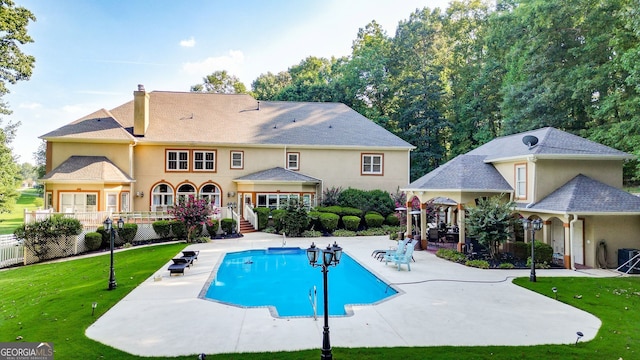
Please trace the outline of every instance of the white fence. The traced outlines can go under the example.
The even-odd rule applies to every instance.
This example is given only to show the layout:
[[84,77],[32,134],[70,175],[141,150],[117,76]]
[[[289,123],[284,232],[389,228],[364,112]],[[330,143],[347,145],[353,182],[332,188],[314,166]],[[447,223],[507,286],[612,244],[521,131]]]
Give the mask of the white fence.
[[10,235],[0,235],[0,268],[7,267],[24,263],[24,247],[21,241],[20,241],[12,234]]

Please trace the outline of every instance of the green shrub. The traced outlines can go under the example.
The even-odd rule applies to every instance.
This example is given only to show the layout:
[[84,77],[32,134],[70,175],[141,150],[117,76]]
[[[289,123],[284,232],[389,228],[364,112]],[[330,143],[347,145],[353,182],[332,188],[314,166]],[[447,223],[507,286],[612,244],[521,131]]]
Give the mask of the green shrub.
[[307,215],[306,209],[300,204],[296,201],[290,201],[287,206],[286,212],[282,218],[282,229],[283,233],[293,237],[299,237],[304,230],[306,230],[310,221]]
[[515,265],[511,263],[500,263],[498,267],[500,269],[514,269],[515,267]]
[[234,230],[236,227],[236,220],[231,218],[225,218],[221,219],[221,227],[223,231],[227,234],[232,234]]
[[338,203],[342,206],[356,208],[365,211],[369,210],[369,196],[367,196],[367,192],[363,190],[348,188],[340,193],[338,197]]
[[219,220],[217,219],[210,219],[205,225],[209,236],[216,236],[219,228]]
[[466,262],[467,258],[464,254],[453,249],[441,248],[436,252],[436,256],[437,256],[444,259],[455,262],[462,263]]
[[340,217],[337,215],[333,213],[322,213],[319,218],[320,221],[323,229],[328,232],[331,233],[337,229],[338,224]]
[[489,263],[485,260],[467,260],[465,263],[466,266],[484,269],[488,269],[489,267]]
[[261,230],[265,233],[274,234],[278,234],[278,231],[274,228],[276,227],[269,226]]
[[346,230],[355,231],[357,231],[361,221],[360,217],[347,215],[342,217],[342,221]]
[[271,209],[267,207],[258,207],[253,209],[254,213],[256,213],[256,214],[258,218],[258,230],[262,230],[268,226],[269,215],[271,211]]
[[[550,265],[546,261],[542,262],[538,262],[536,257],[535,269],[546,269],[550,268]],[[530,256],[527,260],[526,267],[530,268],[531,266],[531,258]]]
[[97,234],[98,233],[101,234],[102,238],[102,242],[100,248],[109,248],[110,246],[110,240],[109,233],[105,230],[103,226],[101,226],[96,229]]
[[283,228],[284,222],[284,218],[288,212],[284,209],[275,209],[271,211],[272,219],[274,224],[273,225],[279,233]]
[[530,254],[530,244],[523,242],[514,242],[512,245],[514,257],[519,260],[523,260],[527,258]]
[[161,239],[165,239],[169,237],[171,230],[171,228],[170,221],[166,220],[157,220],[152,223],[152,227],[155,232]]
[[354,231],[347,230],[343,229],[336,229],[332,234],[333,236],[338,237],[352,237],[356,236],[356,232]]
[[310,220],[308,227],[309,230],[314,229],[321,229],[322,225],[320,221],[320,217],[322,213],[318,211],[311,211],[307,214]]
[[[552,263],[553,257],[553,248],[549,245],[539,241],[535,241],[534,245],[535,249],[535,260],[536,264],[543,263],[549,264]],[[529,253],[530,251],[530,245],[529,247]],[[528,255],[530,256],[530,252]]]
[[374,213],[369,213],[365,215],[365,221],[367,225],[367,227],[372,228],[376,228],[381,227],[384,221],[384,217],[382,215]]
[[396,214],[389,214],[385,219],[385,224],[392,226],[397,226],[400,224],[400,220]]
[[385,216],[394,212],[395,204],[389,193],[381,190],[373,190],[367,191],[349,188],[341,192],[338,198],[338,202],[340,206],[357,208],[364,212],[375,211]]
[[178,220],[170,220],[170,224],[171,232],[172,233],[174,238],[179,239],[186,239],[187,235],[187,231],[186,227],[184,223]]
[[399,234],[397,233],[389,233],[389,239],[392,240],[398,240],[399,238]]
[[303,232],[301,236],[304,237],[320,237],[323,235],[320,231],[312,230],[307,230]]
[[85,244],[88,250],[90,251],[94,251],[99,249],[102,243],[102,234],[95,232],[92,232],[85,234]]
[[117,232],[118,235],[115,240],[117,246],[121,246],[127,243],[132,243],[137,233],[138,225],[133,223],[123,223],[123,229],[119,229]]
[[342,216],[356,216],[360,218],[361,218],[363,214],[363,211],[359,209],[351,207],[342,207]]
[[316,212],[317,211],[325,213],[332,213],[342,217],[343,213],[343,208],[340,206],[330,206],[328,207],[322,207],[316,208]]
[[[356,235],[359,236],[379,236],[388,235],[388,234],[391,236],[385,229],[381,228],[368,228],[370,229],[366,229],[358,231]],[[395,236],[396,240],[398,236],[396,231]]]

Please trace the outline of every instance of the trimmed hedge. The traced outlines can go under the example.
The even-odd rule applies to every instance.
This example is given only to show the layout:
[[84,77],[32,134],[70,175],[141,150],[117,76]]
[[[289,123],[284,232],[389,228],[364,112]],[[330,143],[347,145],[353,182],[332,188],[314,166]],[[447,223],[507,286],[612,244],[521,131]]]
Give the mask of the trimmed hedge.
[[105,230],[103,226],[99,226],[96,230],[97,233],[101,234],[102,238],[101,248],[109,248],[110,246],[110,240],[109,233]]
[[390,214],[386,217],[385,222],[385,224],[392,226],[398,226],[400,223],[400,219],[395,215],[397,214]]
[[96,232],[85,233],[85,244],[88,250],[90,251],[94,251],[99,249],[102,243],[102,234]]
[[331,213],[321,213],[319,219],[323,229],[328,232],[331,233],[337,229],[338,223],[340,218],[337,214]]
[[384,221],[384,217],[382,215],[375,213],[369,213],[365,215],[365,221],[367,225],[367,227],[372,228],[380,227],[382,226]]
[[215,236],[217,235],[217,231],[219,228],[219,220],[215,219],[210,219],[205,225],[209,236]]
[[[535,260],[536,264],[540,263],[544,263],[551,264],[553,260],[553,249],[550,245],[537,241],[536,240],[534,244],[535,250]],[[528,248],[528,256],[531,257],[530,250],[530,245]]]
[[359,209],[351,207],[342,207],[342,216],[356,216],[360,218],[362,217],[363,213],[363,211]]
[[231,218],[224,218],[222,219],[221,220],[221,227],[223,231],[227,234],[232,234],[236,226],[236,220]]
[[174,238],[179,239],[186,239],[187,236],[187,232],[186,225],[182,222],[178,220],[169,220],[170,224],[171,232],[172,233]]
[[133,223],[124,223],[123,225],[123,229],[119,230],[118,231],[118,236],[120,240],[119,242],[117,238],[116,239],[116,243],[120,246],[125,244],[126,243],[132,243],[137,233],[138,227],[138,225]]
[[317,207],[316,210],[317,211],[324,213],[331,213],[335,214],[339,216],[343,216],[343,211],[344,213],[343,207],[339,206],[330,206],[328,207]]
[[358,228],[361,220],[359,216],[353,216],[347,215],[342,217],[342,221],[346,230],[355,231],[357,231]]
[[271,211],[271,209],[267,207],[257,207],[253,209],[254,213],[256,213],[258,220],[258,230],[262,230],[268,226],[268,218]]
[[322,225],[320,221],[320,217],[322,213],[318,211],[311,211],[307,214],[310,220],[308,227],[309,230],[318,230],[322,228]]
[[171,230],[170,221],[166,220],[157,220],[159,221],[154,221],[152,224],[153,229],[158,236],[162,239],[165,239],[169,237]]

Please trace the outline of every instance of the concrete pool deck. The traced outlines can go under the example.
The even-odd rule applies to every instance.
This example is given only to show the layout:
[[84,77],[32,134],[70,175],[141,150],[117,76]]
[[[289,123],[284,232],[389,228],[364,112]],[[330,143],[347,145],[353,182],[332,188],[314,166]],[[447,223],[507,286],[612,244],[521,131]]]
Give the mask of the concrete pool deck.
[[[314,241],[321,247],[335,240],[351,256],[386,282],[395,284],[403,293],[377,305],[353,307],[354,316],[329,318],[332,347],[395,347],[451,345],[455,346],[565,344],[575,343],[577,330],[585,334],[581,341],[588,341],[594,338],[601,324],[600,320],[590,314],[512,284],[511,277],[529,277],[529,270],[484,270],[467,267],[441,259],[426,251],[415,251],[410,272],[371,258],[371,250],[388,248],[395,243],[385,237],[354,237],[350,238],[287,238],[287,246],[306,248]],[[189,245],[189,249],[200,250],[198,261],[181,276],[170,276],[165,264],[88,328],[86,334],[89,338],[133,354],[144,356],[177,356],[181,355],[281,351],[308,349],[321,349],[323,318],[273,318],[267,308],[241,308],[202,299],[198,296],[226,252],[282,246],[282,236],[262,233],[250,233],[239,239],[215,240],[209,243]],[[591,269],[582,271],[560,270],[537,270],[538,277],[568,276],[604,277],[620,275],[615,271]],[[572,296],[580,294],[566,294],[559,288],[558,296]]]

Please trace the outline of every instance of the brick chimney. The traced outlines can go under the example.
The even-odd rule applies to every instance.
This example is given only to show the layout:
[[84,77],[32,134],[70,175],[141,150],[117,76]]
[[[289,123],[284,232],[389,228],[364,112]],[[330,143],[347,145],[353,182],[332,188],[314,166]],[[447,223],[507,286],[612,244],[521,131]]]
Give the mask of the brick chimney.
[[149,94],[145,90],[144,85],[138,84],[138,90],[134,92],[134,125],[133,134],[136,136],[144,136],[148,127],[149,123]]

